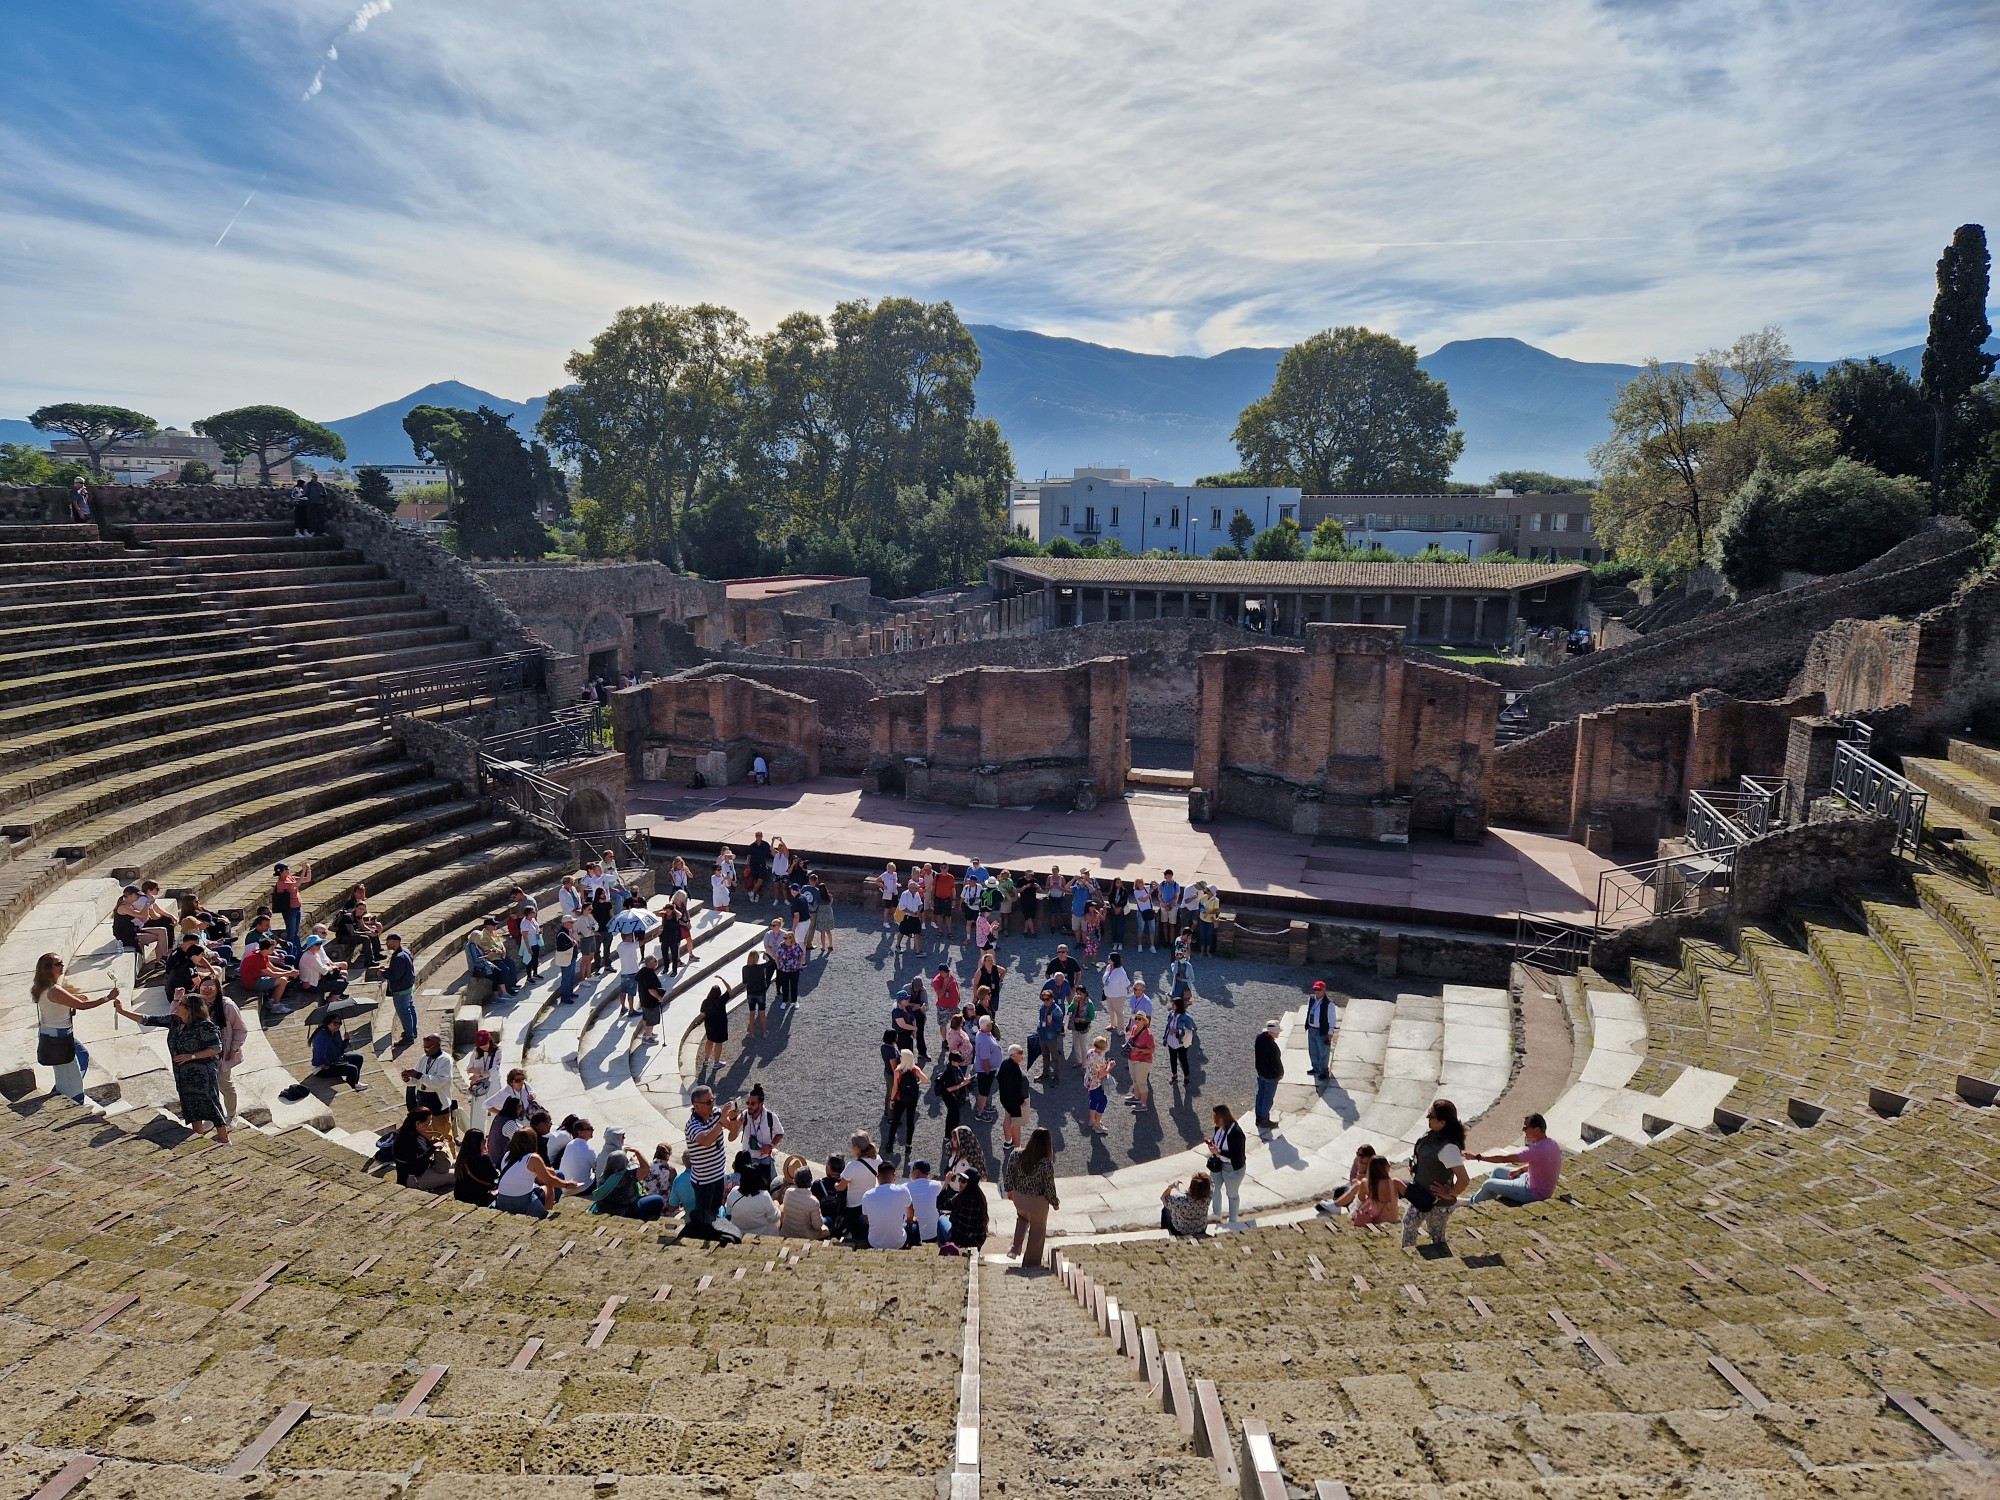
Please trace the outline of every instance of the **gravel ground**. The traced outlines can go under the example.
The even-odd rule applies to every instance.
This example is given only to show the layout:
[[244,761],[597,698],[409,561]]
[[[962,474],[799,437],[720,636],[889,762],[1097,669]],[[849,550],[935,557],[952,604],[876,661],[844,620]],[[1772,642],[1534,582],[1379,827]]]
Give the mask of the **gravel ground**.
[[[833,958],[815,958],[806,971],[795,1015],[774,1009],[769,1036],[746,1038],[746,1011],[734,1009],[724,1070],[713,1082],[725,1098],[760,1080],[787,1130],[786,1146],[820,1165],[858,1127],[878,1134],[885,1125],[879,1045],[896,991],[918,972],[928,979],[941,959],[936,933],[927,933],[923,955],[890,954],[890,935],[865,913],[843,905]],[[1044,1123],[1054,1131],[1063,1173],[1099,1172],[1188,1150],[1206,1140],[1212,1103],[1228,1102],[1247,1123],[1254,1094],[1253,1041],[1267,1020],[1303,1006],[1312,979],[1324,978],[1341,994],[1380,992],[1374,981],[1349,968],[1307,968],[1225,959],[1204,959],[1195,964],[1197,1034],[1191,1087],[1172,1088],[1163,1045],[1153,1068],[1154,1109],[1140,1114],[1112,1097],[1103,1137],[1084,1131],[1087,1108],[1079,1071],[1066,1062],[1055,1087],[1034,1083],[1027,1124]],[[997,945],[1001,962],[1010,972],[1002,987],[999,1010],[1003,1040],[1024,1039],[1033,1022],[1040,975],[1054,954],[1056,938],[1008,936]],[[920,1109],[915,1155],[936,1162],[941,1155],[943,1108],[927,1095]],[[1158,997],[1167,954],[1127,954],[1127,963]],[[955,941],[945,953],[963,986],[977,962],[977,952]],[[1000,1121],[971,1119],[990,1161],[1000,1146]],[[1114,1083],[1129,1087],[1121,1046],[1114,1044]],[[939,1050],[933,1009],[927,1035],[934,1061]]]

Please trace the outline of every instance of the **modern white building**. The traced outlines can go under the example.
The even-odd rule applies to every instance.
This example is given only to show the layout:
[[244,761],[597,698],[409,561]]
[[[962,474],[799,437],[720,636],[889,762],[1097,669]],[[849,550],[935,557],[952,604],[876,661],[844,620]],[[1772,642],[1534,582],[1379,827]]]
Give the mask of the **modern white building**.
[[1211,488],[1175,485],[1158,479],[1133,477],[1128,468],[1078,468],[1071,476],[1014,483],[1010,492],[1010,523],[1041,544],[1063,536],[1080,546],[1116,540],[1130,554],[1159,550],[1190,557],[1205,557],[1230,539],[1230,524],[1238,510],[1248,516],[1255,531],[1263,531],[1285,519],[1299,521],[1300,490],[1286,487]]
[[385,464],[354,467],[373,467],[381,470],[389,480],[392,493],[398,495],[416,487],[446,483],[446,472],[443,466],[415,464]]

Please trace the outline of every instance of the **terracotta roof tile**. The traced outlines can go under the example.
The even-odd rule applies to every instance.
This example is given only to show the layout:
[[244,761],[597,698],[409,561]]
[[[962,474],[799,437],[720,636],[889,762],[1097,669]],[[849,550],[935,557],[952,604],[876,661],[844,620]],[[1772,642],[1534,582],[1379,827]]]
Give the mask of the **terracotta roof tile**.
[[1083,559],[1014,557],[994,559],[995,564],[1020,576],[1058,583],[1118,587],[1232,588],[1255,587],[1447,591],[1471,589],[1506,590],[1537,587],[1582,576],[1589,570],[1576,563],[1527,563],[1239,562],[1198,559]]

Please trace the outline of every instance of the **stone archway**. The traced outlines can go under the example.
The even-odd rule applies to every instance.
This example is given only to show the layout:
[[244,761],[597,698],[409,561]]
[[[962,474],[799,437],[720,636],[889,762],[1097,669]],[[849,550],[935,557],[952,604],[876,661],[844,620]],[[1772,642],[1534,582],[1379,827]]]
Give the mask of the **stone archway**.
[[595,833],[613,828],[614,811],[609,798],[597,787],[583,786],[572,790],[567,803],[565,821],[571,830],[580,833]]

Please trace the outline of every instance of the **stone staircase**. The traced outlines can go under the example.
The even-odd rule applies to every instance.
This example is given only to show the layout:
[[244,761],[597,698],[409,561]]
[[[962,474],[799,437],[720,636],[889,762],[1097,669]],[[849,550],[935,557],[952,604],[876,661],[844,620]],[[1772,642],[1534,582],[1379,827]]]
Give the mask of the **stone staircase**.
[[[519,885],[546,895],[569,868],[568,851],[555,853],[409,754],[381,721],[374,697],[382,674],[485,658],[495,649],[335,538],[296,539],[281,522],[134,525],[115,543],[86,527],[0,526],[0,933],[0,970],[13,982],[0,1035],[0,1072],[32,1067],[33,1030],[24,977],[49,946],[112,973],[119,958],[105,923],[120,881],[145,876],[234,915],[268,903],[272,864],[311,859],[316,879],[306,890],[306,922],[328,920],[356,882],[368,885],[371,911],[419,955],[425,1025],[450,1030],[451,995],[437,976],[457,959],[465,931]],[[324,1098],[288,1110],[272,1096],[304,1062],[309,1011],[259,1031],[266,1063],[243,1105],[275,1119],[333,1124]],[[142,1086],[144,1050],[130,1037],[122,1051],[140,1102],[165,1102],[162,1077]],[[116,1104],[123,1092],[108,1055],[87,1081],[101,1102]],[[84,1032],[88,1044],[109,1040],[108,1012],[93,1012]],[[379,984],[356,983],[357,1009],[379,997]]]

